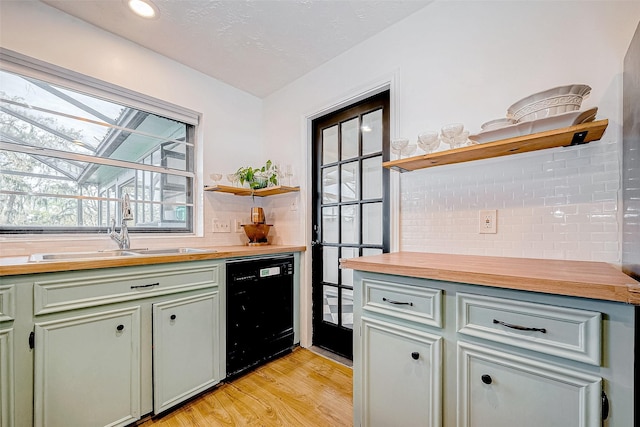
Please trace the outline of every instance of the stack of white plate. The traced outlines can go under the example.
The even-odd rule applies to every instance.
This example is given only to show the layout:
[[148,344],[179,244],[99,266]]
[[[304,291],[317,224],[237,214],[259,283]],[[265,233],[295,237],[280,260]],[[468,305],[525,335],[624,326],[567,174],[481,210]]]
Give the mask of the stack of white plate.
[[533,94],[518,101],[508,108],[506,117],[489,121],[482,125],[482,131],[474,135],[469,135],[469,139],[478,143],[483,143],[562,128],[596,120],[597,107],[584,111],[579,111],[582,101],[590,94],[591,86],[581,84],[573,84],[571,85],[561,86]]

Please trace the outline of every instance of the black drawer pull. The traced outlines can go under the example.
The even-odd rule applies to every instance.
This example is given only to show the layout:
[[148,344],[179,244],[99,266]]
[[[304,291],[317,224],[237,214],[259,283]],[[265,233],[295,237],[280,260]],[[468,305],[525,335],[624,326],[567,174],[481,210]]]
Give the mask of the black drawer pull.
[[419,353],[420,352],[413,352],[412,351],[411,356],[414,360],[418,360],[420,356]]
[[506,323],[505,322],[494,319],[493,318],[493,323],[495,324],[499,324],[508,328],[524,331],[533,331],[538,332],[545,333],[547,332],[546,328],[534,328],[517,325]]
[[174,320],[176,319],[176,315],[174,314],[173,313],[170,317],[170,320]]
[[122,332],[124,329],[124,325],[121,324],[116,327],[116,328],[118,332]]
[[413,306],[413,303],[411,302],[404,302],[396,301],[383,297],[383,301],[391,304],[400,305],[406,305]]
[[151,283],[153,284],[141,285],[137,285],[131,286],[131,289],[146,288],[150,287],[159,286],[159,283]]
[[492,379],[490,375],[486,374],[485,374],[481,376],[481,379],[483,383],[488,385],[491,384],[492,384]]

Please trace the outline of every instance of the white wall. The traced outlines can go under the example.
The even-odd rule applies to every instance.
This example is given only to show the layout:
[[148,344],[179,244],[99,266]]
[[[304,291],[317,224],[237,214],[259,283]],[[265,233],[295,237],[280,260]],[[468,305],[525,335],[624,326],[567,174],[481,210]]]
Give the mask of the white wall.
[[[590,1],[560,1],[550,2],[436,1],[398,24],[373,37],[265,99],[264,106],[264,142],[267,151],[287,152],[301,171],[308,167],[309,143],[307,118],[388,80],[392,84],[392,137],[406,136],[415,141],[420,130],[441,128],[445,123],[462,122],[473,134],[483,122],[504,116],[509,105],[534,92],[569,83],[587,83],[594,89],[582,108],[599,107],[598,118],[608,118],[610,124],[602,140],[580,147],[555,149],[401,174],[398,194],[400,250],[606,261],[620,264],[620,223],[621,83],[623,57],[640,18],[640,2]],[[498,234],[477,234],[479,209],[498,209]],[[309,210],[310,176],[302,172],[303,208]],[[310,228],[303,222],[290,234],[297,237]],[[299,215],[308,221],[307,211]]]
[[[211,182],[207,176],[213,172],[229,173],[244,165],[261,164],[265,160],[262,139],[262,100],[169,59],[63,13],[40,2],[30,1],[2,1],[0,5],[0,45],[4,48],[150,96],[202,113],[202,124],[197,142],[202,150],[200,172],[197,189]],[[211,219],[215,217],[224,220],[249,217],[250,199],[206,193],[197,199],[204,211],[204,237],[186,239],[173,237],[153,238],[132,237],[132,244],[137,247],[146,246],[176,245],[175,239],[180,239],[179,244],[202,246],[221,244],[241,244],[244,240],[241,234],[211,234]],[[103,235],[98,237],[74,236],[71,244],[68,236],[48,236],[44,239],[36,237],[3,237],[0,246],[0,256],[18,255],[63,247],[78,249],[111,248],[116,245]]]

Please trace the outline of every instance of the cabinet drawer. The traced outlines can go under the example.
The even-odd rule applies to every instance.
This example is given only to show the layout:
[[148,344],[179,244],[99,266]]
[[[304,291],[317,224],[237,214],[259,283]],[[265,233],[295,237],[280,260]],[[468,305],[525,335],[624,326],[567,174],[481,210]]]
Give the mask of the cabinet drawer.
[[364,279],[362,283],[363,309],[369,312],[374,312],[435,327],[442,328],[442,317],[441,312],[442,290],[395,283]]
[[61,278],[55,275],[53,280],[34,281],[34,313],[38,315],[150,297],[213,287],[218,285],[219,277],[219,269],[218,265],[184,266],[174,264],[169,266],[148,268],[143,269],[131,267],[131,269],[103,270],[91,273],[81,272]]
[[468,335],[569,359],[594,365],[601,365],[601,314],[597,312],[491,297],[461,293],[457,293],[457,324],[458,332]]

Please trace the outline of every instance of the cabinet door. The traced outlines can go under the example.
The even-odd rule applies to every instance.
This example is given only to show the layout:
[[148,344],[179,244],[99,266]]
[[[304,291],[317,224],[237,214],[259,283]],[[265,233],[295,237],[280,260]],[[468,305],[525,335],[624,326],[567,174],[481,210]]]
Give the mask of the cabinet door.
[[458,342],[458,427],[532,427],[551,426],[574,427],[601,427],[601,378],[563,367],[537,361],[480,346]]
[[13,329],[9,328],[0,330],[0,427],[14,427],[14,375],[13,352]]
[[34,412],[36,426],[59,427],[124,426],[140,418],[140,307],[124,309],[107,311],[95,314],[36,323],[35,332]]
[[441,366],[442,338],[434,335],[389,323],[363,317],[362,322],[362,426],[401,426],[405,427],[418,426],[426,426],[433,427],[441,425],[442,409],[442,370]]
[[153,304],[153,330],[154,412],[157,414],[210,387],[219,381],[219,369],[218,292]]

